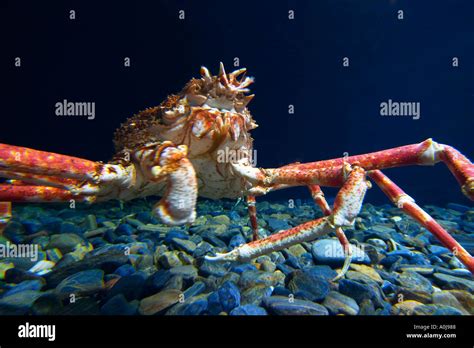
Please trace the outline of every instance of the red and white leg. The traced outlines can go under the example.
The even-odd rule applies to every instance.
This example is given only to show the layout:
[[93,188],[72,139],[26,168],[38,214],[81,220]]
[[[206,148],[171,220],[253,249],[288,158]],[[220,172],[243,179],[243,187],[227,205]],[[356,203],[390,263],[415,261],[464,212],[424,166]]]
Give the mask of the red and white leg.
[[450,234],[427,213],[415,203],[414,199],[409,196],[399,187],[384,174],[380,170],[375,170],[368,173],[369,177],[375,182],[397,207],[401,209],[428,230],[464,264],[473,274],[474,272],[474,259]]
[[222,254],[218,254],[214,257],[206,256],[206,259],[216,261],[247,261],[253,258],[286,248],[293,245],[312,240],[336,230],[339,227],[352,226],[355,218],[359,212],[367,189],[371,185],[366,181],[365,171],[358,166],[351,169],[349,165],[345,170],[348,172],[347,179],[338,194],[335,201],[333,213],[331,215],[316,219],[284,231],[279,232],[263,239],[246,244],[240,246],[230,252]]
[[[337,227],[335,231],[337,237],[343,248],[344,253],[345,257],[345,261],[341,270],[338,274],[332,281],[336,281],[342,278],[347,272],[350,266],[352,259],[352,252],[351,247],[349,241],[346,236],[341,227]],[[325,216],[328,216],[332,214],[332,210],[326,200],[324,194],[319,185],[307,185],[315,204],[319,206]]]
[[258,230],[258,226],[256,208],[256,201],[255,196],[250,196],[250,195],[246,197],[248,212],[252,230],[252,241],[255,241],[259,239]]

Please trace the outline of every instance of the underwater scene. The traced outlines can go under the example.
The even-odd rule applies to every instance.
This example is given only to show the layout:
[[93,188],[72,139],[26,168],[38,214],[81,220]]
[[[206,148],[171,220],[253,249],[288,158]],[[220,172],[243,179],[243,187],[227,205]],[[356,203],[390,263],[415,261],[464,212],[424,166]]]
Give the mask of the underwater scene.
[[474,124],[474,3],[459,0],[448,6],[440,1],[278,1],[268,4],[243,1],[233,4],[208,0],[126,4],[107,1],[99,3],[6,4],[0,21],[12,26],[20,17],[25,24],[7,36],[1,63],[10,88],[2,97],[3,115],[0,131],[0,316],[94,315],[101,316],[251,316],[469,316],[474,314],[474,178],[472,131]]

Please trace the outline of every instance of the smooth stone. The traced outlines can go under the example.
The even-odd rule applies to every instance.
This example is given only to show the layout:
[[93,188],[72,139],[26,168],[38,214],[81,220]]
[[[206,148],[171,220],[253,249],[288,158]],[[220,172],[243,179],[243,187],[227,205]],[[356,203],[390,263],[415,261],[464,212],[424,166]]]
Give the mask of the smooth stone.
[[382,250],[386,250],[387,249],[387,245],[382,239],[374,238],[370,238],[365,242],[367,243],[378,248]]
[[241,264],[233,265],[231,268],[231,272],[238,273],[236,274],[241,274],[247,271],[252,271],[257,270],[257,269],[254,264],[248,263],[243,263],[245,264]]
[[383,280],[378,272],[373,268],[365,265],[352,264],[351,263],[350,268],[356,271],[366,275],[373,280],[379,284],[383,284]]
[[448,203],[447,206],[448,209],[451,209],[459,212],[464,213],[471,209],[470,207],[463,205],[455,203]]
[[238,287],[232,282],[228,281],[223,284],[217,291],[219,298],[220,303],[223,311],[228,312],[237,307],[240,306],[241,295]]
[[322,301],[326,297],[330,290],[330,286],[327,279],[310,271],[300,270],[296,270],[292,275],[287,287],[290,291],[296,295],[299,295],[311,301]]
[[435,245],[429,245],[427,248],[430,253],[437,256],[445,254],[450,254],[451,252],[449,249],[441,246]]
[[221,277],[227,274],[228,272],[227,268],[224,263],[205,260],[204,260],[200,267],[199,268],[200,273],[204,276],[208,276],[212,275],[217,277]]
[[474,314],[474,295],[466,291],[462,290],[446,290],[450,293],[454,296],[455,296],[459,303],[472,315]]
[[33,280],[37,279],[43,281],[42,277],[36,274],[22,270],[14,268],[12,263],[11,267],[5,270],[3,279],[4,279],[6,283],[13,283],[17,284],[22,282],[26,280]]
[[197,258],[200,257],[201,257],[212,252],[214,248],[211,244],[205,241],[201,241],[203,242],[199,243],[194,251],[193,256]]
[[335,291],[331,291],[325,298],[322,304],[324,306],[328,309],[330,313],[336,315],[340,314],[351,315],[357,315],[359,311],[359,307],[354,299],[339,293]]
[[274,218],[268,218],[267,221],[269,229],[273,232],[277,232],[282,230],[286,230],[292,227],[285,221]]
[[64,234],[82,234],[83,230],[84,229],[74,223],[66,221],[60,224],[59,233]]
[[359,305],[359,315],[363,316],[376,315],[377,312],[373,303],[370,299],[364,299]]
[[268,260],[263,260],[265,261],[262,261],[260,265],[261,265],[260,269],[266,272],[274,272],[276,269],[276,265],[272,262]]
[[190,254],[192,254],[196,248],[196,244],[193,242],[189,240],[177,238],[173,238],[171,241],[171,245],[172,245],[179,250],[184,251]]
[[21,222],[25,230],[25,233],[29,235],[34,234],[40,231],[42,231],[41,230],[43,226],[38,220],[32,219],[22,220]]
[[466,269],[462,268],[449,269],[444,267],[436,266],[434,270],[437,273],[441,273],[456,277],[468,278],[472,278],[472,275],[470,271]]
[[169,270],[159,270],[150,276],[149,276],[145,283],[144,288],[145,286],[144,292],[145,296],[148,295],[154,294],[162,290],[166,284],[170,279],[172,275]]
[[277,315],[329,315],[328,310],[324,306],[310,301],[295,299],[290,300],[288,297],[278,296],[272,296],[264,299],[263,302],[265,308],[270,312]]
[[203,295],[200,295],[188,298],[182,303],[177,304],[167,311],[166,315],[177,315],[181,316],[200,315],[204,314],[208,310],[208,305],[207,294]]
[[339,282],[339,292],[354,299],[359,304],[366,299],[372,301],[377,308],[384,307],[385,302],[383,293],[381,289],[376,285],[362,284],[358,282],[347,279],[341,279]]
[[176,275],[180,276],[184,279],[187,280],[191,280],[195,279],[198,275],[198,269],[192,265],[187,265],[183,266],[180,266],[171,268],[169,271],[171,275]]
[[378,284],[377,282],[365,274],[356,271],[350,270],[346,273],[345,278],[348,279],[364,284],[369,284],[367,285],[374,284]]
[[429,275],[433,274],[435,269],[433,266],[425,265],[426,266],[421,265],[417,266],[418,265],[399,265],[396,270],[400,272],[410,271],[415,272],[422,275]]
[[168,308],[179,301],[182,292],[178,290],[172,289],[168,289],[170,290],[165,290],[154,295],[145,298],[140,301],[139,310],[140,315],[153,315],[158,313]]
[[63,256],[62,252],[57,248],[53,248],[46,250],[47,259],[56,263],[60,260]]
[[278,284],[283,284],[285,278],[284,274],[279,271],[276,271],[272,273],[260,271],[249,271],[242,273],[239,282],[239,286],[243,289],[247,289],[255,286],[259,284],[270,286],[275,286]]
[[131,275],[136,272],[136,270],[133,266],[129,264],[125,264],[117,268],[113,273],[114,273],[122,277]]
[[45,281],[42,279],[36,279],[34,280],[26,280],[14,286],[5,292],[2,296],[2,297],[6,297],[22,291],[30,290],[39,291],[45,285]]
[[261,284],[247,289],[242,293],[241,298],[241,304],[243,305],[252,304],[258,306],[262,303],[263,299],[271,296],[274,289],[274,287]]
[[252,316],[268,315],[267,311],[263,308],[253,304],[246,304],[235,308],[229,313],[233,316],[237,316],[254,315]]
[[158,258],[159,265],[160,264],[163,268],[168,269],[182,265],[182,263],[177,254],[177,252],[173,251],[168,251],[164,253]]
[[397,281],[398,285],[404,288],[417,291],[424,292],[429,294],[433,293],[433,287],[430,281],[423,276],[415,272],[411,271],[405,271],[398,276]]
[[46,249],[52,249],[56,248],[60,250],[64,254],[72,251],[78,246],[84,243],[84,241],[81,237],[76,234],[70,233],[65,233],[61,234],[55,234],[50,237],[50,241]]
[[123,294],[117,294],[111,298],[102,306],[100,311],[102,315],[133,315],[137,314],[138,307],[137,304],[133,304],[129,303]]
[[0,300],[0,314],[9,315],[23,315],[27,314],[33,304],[42,294],[40,291],[32,290],[26,290],[24,291],[15,293],[11,295],[2,297]]
[[238,212],[234,210],[230,212],[229,213],[229,217],[232,222],[236,222],[240,221],[241,218]]
[[436,316],[459,315],[463,315],[463,312],[456,308],[450,306],[435,304],[426,304],[424,305],[415,307],[413,310],[412,315],[425,315],[423,316],[430,315]]
[[124,295],[127,301],[131,301],[135,299],[139,299],[143,293],[143,290],[147,277],[139,272],[138,272],[134,274],[121,277],[110,290],[106,297],[109,299],[119,294]]
[[465,290],[471,293],[474,293],[474,281],[462,278],[451,276],[446,274],[438,273],[433,273],[433,277],[436,283],[443,286],[444,288],[449,289]]
[[164,290],[171,289],[182,290],[184,285],[184,282],[182,277],[180,276],[174,275],[176,276],[172,276],[167,282],[164,287]]
[[32,315],[56,315],[62,312],[63,306],[60,298],[53,292],[49,291],[41,294],[41,296],[36,299],[32,305],[30,311]]
[[104,288],[104,280],[103,282],[104,273],[102,270],[96,269],[91,269],[93,270],[82,271],[72,275],[66,278],[56,287],[55,292],[62,298],[67,297],[71,294],[74,294],[76,296],[87,296],[97,292]]
[[420,306],[424,306],[424,304],[420,302],[412,300],[409,300],[405,301],[399,302],[393,305],[391,311],[393,315],[413,315],[416,308]]
[[448,291],[440,291],[434,293],[432,299],[433,304],[445,305],[448,306],[453,307],[457,309],[463,313],[464,315],[468,315],[470,314],[468,310],[464,308],[454,295],[452,294]]
[[239,233],[240,234],[235,235],[230,239],[229,243],[229,247],[230,249],[234,249],[243,244],[246,242],[243,236]]
[[205,291],[206,287],[205,283],[204,283],[200,281],[195,282],[192,286],[185,290],[183,294],[185,299],[196,296],[201,294]]
[[220,215],[213,217],[213,219],[214,223],[222,225],[229,225],[231,222],[230,218],[226,215]]
[[301,255],[307,252],[305,248],[300,244],[296,244],[288,248],[288,252],[289,252],[293,255],[297,257],[301,257]]
[[[339,266],[343,264],[345,260],[345,257],[343,249],[339,241],[335,239],[323,239],[315,242],[312,247],[312,252],[315,262],[328,265]],[[352,263],[358,263],[369,264],[370,260],[367,254],[362,250],[356,246],[351,244],[352,256]]]

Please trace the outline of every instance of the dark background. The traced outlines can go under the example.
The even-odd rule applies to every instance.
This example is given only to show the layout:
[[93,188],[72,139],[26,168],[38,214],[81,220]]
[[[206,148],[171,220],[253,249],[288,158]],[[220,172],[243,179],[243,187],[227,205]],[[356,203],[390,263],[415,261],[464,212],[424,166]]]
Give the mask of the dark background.
[[[273,167],[296,161],[311,161],[367,152],[418,142],[430,137],[459,149],[469,157],[473,157],[472,134],[474,121],[474,1],[380,1],[215,1],[68,1],[4,1],[0,3],[0,33],[1,116],[0,142],[29,147],[97,160],[108,160],[113,154],[112,138],[114,129],[129,116],[142,109],[159,104],[168,94],[179,91],[190,78],[198,76],[201,64],[216,74],[220,60],[231,70],[235,56],[256,80],[251,90],[257,95],[249,107],[260,127],[252,132],[258,154],[258,166]],[[447,169],[440,164],[434,167],[390,169],[385,172],[421,204],[433,203],[443,205],[451,201],[470,204]],[[413,121],[410,117],[386,118],[379,116],[380,103],[388,100],[421,102],[421,119]],[[56,117],[54,104],[64,99],[71,101],[95,101],[97,118],[91,121],[84,117]],[[267,199],[309,198],[303,187],[270,194]],[[368,194],[367,202],[380,203],[387,201],[375,187]],[[22,68],[14,68],[14,57],[22,57]],[[350,68],[342,67],[342,57],[350,57]],[[123,57],[130,57],[132,67],[123,67]],[[295,104],[295,115],[288,115],[288,104]],[[69,20],[69,9],[76,10],[76,20]],[[453,68],[451,63],[454,56],[459,58],[459,67]],[[178,12],[185,9],[186,20],[178,20]],[[404,10],[404,21],[397,20],[398,9]],[[288,10],[295,10],[295,20],[288,20]]]

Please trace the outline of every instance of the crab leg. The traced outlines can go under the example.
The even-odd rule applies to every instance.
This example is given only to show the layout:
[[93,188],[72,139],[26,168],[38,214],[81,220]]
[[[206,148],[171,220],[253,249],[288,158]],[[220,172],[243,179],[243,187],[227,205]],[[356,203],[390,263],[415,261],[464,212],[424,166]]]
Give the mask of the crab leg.
[[361,167],[355,167],[351,170],[349,165],[346,170],[350,172],[346,181],[336,197],[333,213],[328,216],[310,221],[289,229],[272,235],[263,239],[242,245],[228,253],[218,254],[214,257],[206,256],[206,259],[217,261],[225,260],[234,261],[247,261],[253,258],[292,246],[299,243],[312,240],[336,230],[338,227],[351,226],[360,210],[366,190],[370,187],[370,183],[366,181],[365,172]]
[[11,211],[11,202],[0,202],[0,237],[3,233],[3,231],[6,226],[10,220],[12,216]]
[[255,196],[250,196],[250,195],[246,197],[248,209],[249,217],[252,229],[252,241],[255,241],[259,239],[258,231],[258,227],[256,209],[256,201]]
[[260,169],[247,166],[234,166],[235,171],[256,185],[271,186],[285,184],[295,186],[314,184],[324,186],[340,187],[344,181],[344,177],[340,175],[345,163],[362,167],[367,171],[388,168],[412,165],[433,165],[441,161],[445,163],[461,185],[463,193],[470,199],[474,201],[474,165],[463,155],[451,146],[436,143],[431,138],[420,143],[394,148],[371,153],[303,164],[296,164],[274,169]]
[[82,180],[93,181],[97,180],[97,173],[100,173],[102,164],[95,162],[78,158],[21,147],[3,144],[0,144],[0,168],[10,172],[24,172],[33,174],[37,174]]
[[[343,277],[348,270],[350,266],[352,258],[352,252],[349,241],[343,231],[341,227],[337,227],[335,232],[337,237],[343,248],[344,252],[346,256],[344,264],[342,269],[338,275],[333,279],[335,281]],[[332,214],[332,211],[326,200],[323,192],[319,185],[308,185],[309,190],[315,203],[319,206],[325,216],[328,216]]]
[[455,256],[474,274],[474,259],[449,233],[428,214],[420,207],[415,203],[414,199],[409,196],[399,187],[384,174],[380,170],[375,170],[368,173],[369,177],[373,180],[390,199],[393,203],[431,232],[442,244],[452,251]]
[[96,197],[94,196],[90,196],[76,195],[70,191],[54,187],[30,185],[11,185],[5,184],[0,186],[0,200],[11,202],[63,202],[72,199],[81,202],[87,202],[91,203],[95,201]]

